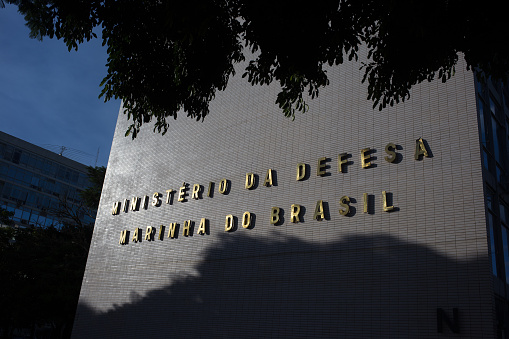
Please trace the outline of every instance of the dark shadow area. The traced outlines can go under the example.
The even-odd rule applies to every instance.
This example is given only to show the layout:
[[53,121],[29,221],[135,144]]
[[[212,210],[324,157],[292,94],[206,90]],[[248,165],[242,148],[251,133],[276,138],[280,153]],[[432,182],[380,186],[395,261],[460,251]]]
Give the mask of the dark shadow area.
[[[402,162],[403,158],[403,156],[401,152],[397,152],[396,154],[396,158],[394,162],[396,164],[398,164]],[[396,151],[402,151],[403,149],[402,145],[396,144]]]
[[253,229],[255,227],[256,221],[256,214],[251,212],[250,214],[251,216],[251,221],[249,227],[246,228],[248,229]]
[[329,221],[330,219],[330,210],[328,202],[324,201],[323,202],[323,209],[325,220]]
[[259,183],[259,175],[257,174],[253,174],[254,176],[253,184],[251,188],[248,189],[253,190],[257,188]]
[[[458,261],[443,255],[431,248],[420,244],[406,242],[388,235],[354,235],[322,244],[291,237],[263,239],[254,238],[247,233],[237,232],[233,234],[219,234],[220,241],[195,258],[195,264],[183,262],[170,264],[177,273],[169,277],[172,283],[162,288],[138,294],[104,313],[96,313],[89,305],[81,303],[78,308],[73,338],[327,338],[457,338],[448,324],[454,320],[453,309],[459,309],[458,329],[462,337],[475,338],[477,333],[493,338],[493,325],[483,313],[490,314],[493,306],[489,293],[482,289],[489,288],[489,277],[479,279],[480,274],[489,274],[488,254],[483,259]],[[437,312],[439,308],[443,310],[441,327],[442,333],[438,333]],[[118,288],[133,288],[132,283]],[[121,272],[127,276],[133,274],[136,269],[131,272]]]
[[353,205],[357,203],[357,200],[355,198],[349,197],[350,199],[349,209],[349,213],[345,216],[350,217],[351,217],[355,216],[357,212],[357,208]]
[[428,157],[431,158],[433,158],[433,153],[427,141],[428,140],[423,139],[423,142],[424,146],[426,149],[428,153]]
[[367,201],[368,199],[368,214],[375,214],[375,195],[371,194],[368,194]]
[[214,182],[210,182],[208,187],[207,194],[208,197],[213,198],[214,194],[215,183]]

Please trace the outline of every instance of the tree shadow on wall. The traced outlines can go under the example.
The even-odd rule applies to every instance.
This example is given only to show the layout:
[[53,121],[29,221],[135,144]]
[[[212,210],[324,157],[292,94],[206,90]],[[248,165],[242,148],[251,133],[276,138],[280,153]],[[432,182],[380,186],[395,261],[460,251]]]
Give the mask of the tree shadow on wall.
[[[219,245],[209,249],[200,264],[193,268],[200,274],[179,278],[170,285],[156,290],[104,313],[96,313],[86,304],[79,304],[73,334],[74,338],[168,338],[377,338],[397,338],[492,337],[492,294],[487,290],[490,285],[488,257],[479,260],[455,260],[442,255],[426,246],[405,242],[388,235],[346,237],[340,241],[324,245],[307,242],[294,238],[269,241],[256,239],[244,234],[223,237]],[[442,309],[452,322],[453,308],[459,309],[459,334],[453,333],[446,322],[442,334],[437,331],[437,308]]]

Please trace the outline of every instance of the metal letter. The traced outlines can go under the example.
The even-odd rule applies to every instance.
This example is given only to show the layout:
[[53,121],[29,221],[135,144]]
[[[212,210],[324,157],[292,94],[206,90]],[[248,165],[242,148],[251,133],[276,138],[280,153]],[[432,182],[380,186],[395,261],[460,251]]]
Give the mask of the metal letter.
[[280,220],[280,215],[279,217],[280,209],[279,207],[272,207],[271,210],[271,219],[270,224],[277,224]]
[[167,195],[166,200],[166,204],[170,204],[171,202],[171,198],[173,191],[173,189],[170,189],[166,190]]
[[145,195],[147,196],[144,196],[143,202],[142,205],[143,203],[143,208],[146,209],[148,208],[148,204],[149,196]]
[[199,184],[195,184],[193,185],[192,198],[196,200],[200,199],[201,187]]
[[342,153],[338,155],[338,172],[341,173],[343,172],[343,165],[347,165],[348,162],[347,157],[347,153]]
[[225,219],[225,232],[227,232],[232,230],[234,225],[234,220],[233,215],[229,214],[231,215],[227,215]]
[[390,143],[386,145],[385,150],[385,152],[389,155],[384,157],[385,160],[390,163],[394,162],[396,159],[397,158],[396,153],[394,150],[396,149],[396,145],[394,143]]
[[317,176],[324,176],[326,173],[326,166],[327,166],[326,162],[327,158],[326,157],[322,157],[318,159],[317,168]]
[[426,157],[429,157],[428,151],[427,150],[423,139],[421,138],[420,138],[416,140],[415,156],[415,160],[419,160],[420,156],[422,155]]
[[394,208],[394,206],[388,206],[387,203],[386,191],[382,191],[383,210],[383,211],[388,212],[392,211]]
[[175,238],[176,234],[176,225],[178,224],[174,223],[170,223],[169,229],[168,232],[168,238]]
[[136,197],[133,197],[131,205],[131,210],[133,211],[137,211],[139,208],[140,198]]
[[122,231],[121,232],[120,238],[119,240],[119,244],[124,245],[125,243],[126,245],[128,241],[127,236],[128,230],[124,230]]
[[161,194],[157,192],[156,191],[153,195],[152,202],[152,206],[160,206],[161,202],[160,198]]
[[252,189],[254,186],[255,182],[255,178],[254,173],[246,173],[245,186],[246,189]]
[[363,148],[365,149],[361,149],[361,164],[362,168],[367,168],[371,166],[372,164],[369,160],[371,159],[371,155],[366,153],[368,153],[372,150],[369,148]]
[[135,229],[132,240],[133,242],[137,242],[141,241],[141,229],[139,228],[135,228]]
[[368,213],[368,193],[363,193],[363,213]]
[[242,227],[245,228],[249,228],[249,227],[251,224],[251,213],[247,211],[245,212],[244,213],[242,219]]
[[200,222],[200,223],[197,234],[206,234],[206,218],[202,218]]
[[153,240],[153,236],[154,230],[152,226],[147,226],[146,231],[145,240],[149,241]]
[[123,212],[126,213],[128,212],[129,208],[129,201],[128,199],[124,199],[123,206]]
[[190,229],[192,224],[192,221],[190,220],[185,220],[183,226],[183,236],[189,236],[191,231]]
[[114,202],[113,206],[111,211],[112,215],[118,215],[120,213],[121,203],[122,202]]
[[163,240],[164,236],[164,226],[162,225],[160,225],[159,234],[158,238],[159,240]]
[[207,196],[210,197],[212,196],[212,188],[214,183],[213,182],[209,182],[209,184]]
[[340,206],[344,207],[346,209],[339,209],[339,211],[340,215],[347,216],[350,210],[350,206],[348,204],[350,203],[350,199],[348,196],[345,196],[341,197],[339,202]]
[[444,321],[453,333],[460,333],[460,328],[459,317],[458,308],[453,308],[453,321],[451,321],[447,314],[445,312],[442,308],[437,308],[437,332],[439,333],[443,333],[443,323]]
[[268,169],[265,178],[264,185],[268,187],[269,187],[273,185],[272,173],[272,169]]
[[181,202],[185,202],[186,200],[186,192],[187,186],[185,182],[184,182],[180,188],[179,187],[179,192],[178,201]]
[[296,180],[299,181],[303,180],[305,178],[306,174],[306,165],[303,163],[298,163],[297,166],[297,175]]
[[320,221],[324,219],[325,219],[325,215],[324,211],[323,202],[322,200],[318,200],[316,205],[313,219]]
[[224,178],[220,181],[218,189],[219,193],[224,194],[227,192],[228,186],[228,180]]
[[297,204],[292,204],[291,207],[291,218],[290,218],[292,223],[296,223],[300,222],[299,213],[300,215],[301,206]]

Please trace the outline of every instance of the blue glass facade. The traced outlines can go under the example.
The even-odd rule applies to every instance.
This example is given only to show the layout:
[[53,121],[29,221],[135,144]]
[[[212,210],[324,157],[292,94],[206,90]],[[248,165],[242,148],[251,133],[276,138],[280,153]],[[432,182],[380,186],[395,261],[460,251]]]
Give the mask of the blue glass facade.
[[[14,222],[21,226],[60,226],[61,222],[58,218],[52,215],[52,211],[57,210],[62,201],[75,210],[80,203],[80,192],[89,186],[85,165],[76,162],[34,145],[28,143],[4,133],[0,132],[0,207],[10,211],[14,212]],[[83,223],[93,223],[93,219],[84,213],[80,216]]]

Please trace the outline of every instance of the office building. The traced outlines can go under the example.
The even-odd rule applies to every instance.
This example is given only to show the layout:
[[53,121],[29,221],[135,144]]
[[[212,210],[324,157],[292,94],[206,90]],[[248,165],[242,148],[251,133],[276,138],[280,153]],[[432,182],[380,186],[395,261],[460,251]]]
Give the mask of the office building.
[[482,86],[461,59],[454,75],[448,82],[435,81],[414,86],[409,100],[380,111],[372,108],[358,63],[350,62],[328,70],[330,85],[320,91],[318,99],[308,101],[309,113],[297,115],[295,121],[285,118],[275,103],[278,86],[252,86],[237,73],[224,92],[218,92],[203,123],[179,117],[164,136],[152,132],[151,126],[144,126],[136,140],[123,136],[129,124],[123,113],[119,114],[73,332],[73,338],[406,338],[507,338],[509,329],[507,290],[509,275],[507,168],[509,97],[507,87],[489,82]]
[[[13,221],[16,226],[21,227],[39,226],[44,227],[54,226],[59,228],[64,221],[55,216],[54,211],[58,210],[62,203],[74,210],[81,204],[80,192],[89,186],[87,171],[87,166],[0,131],[0,207],[14,213]],[[95,221],[89,214],[81,213],[80,220],[85,224],[91,224]]]

